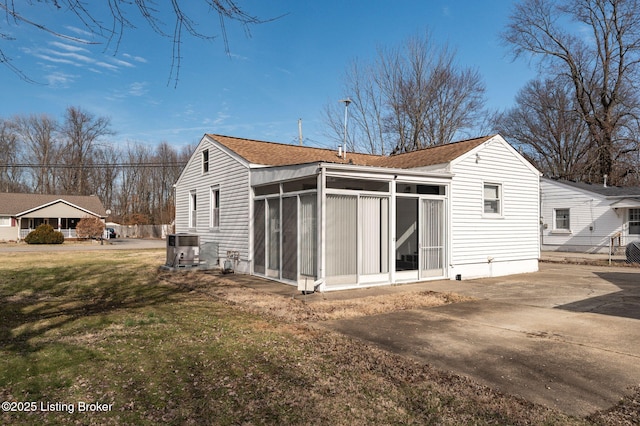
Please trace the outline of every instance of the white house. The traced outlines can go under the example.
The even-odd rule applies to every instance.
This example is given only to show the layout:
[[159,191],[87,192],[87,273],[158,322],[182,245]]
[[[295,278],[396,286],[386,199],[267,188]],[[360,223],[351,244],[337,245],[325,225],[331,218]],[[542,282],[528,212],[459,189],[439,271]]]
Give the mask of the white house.
[[106,217],[106,211],[100,199],[95,196],[75,196],[36,194],[12,193],[0,193],[0,241],[16,241],[24,238],[39,225],[45,223],[50,225],[55,229],[63,233],[66,238],[76,238],[75,228],[77,224],[83,217],[90,216],[97,217],[104,221]]
[[614,187],[603,185],[542,178],[541,183],[542,237],[541,242],[543,249],[548,250],[602,253],[609,252],[610,248],[626,245],[631,241],[640,239],[640,187]]
[[229,252],[236,252],[239,259],[236,270],[294,284],[316,281],[322,291],[433,279],[463,279],[537,271],[540,250],[539,231],[539,172],[498,135],[483,137],[392,156],[360,154],[207,134],[203,137],[176,184],[176,232],[199,234],[203,246],[211,245],[223,260]]

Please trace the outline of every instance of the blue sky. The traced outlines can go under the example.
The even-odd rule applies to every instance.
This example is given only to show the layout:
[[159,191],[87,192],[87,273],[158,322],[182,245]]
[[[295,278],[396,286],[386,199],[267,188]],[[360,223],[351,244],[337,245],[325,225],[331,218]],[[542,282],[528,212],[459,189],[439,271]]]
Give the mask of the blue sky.
[[[314,146],[334,146],[325,134],[322,111],[327,103],[336,102],[350,94],[342,92],[342,75],[353,58],[366,61],[374,56],[377,46],[396,46],[408,37],[429,30],[437,43],[447,43],[456,50],[460,65],[478,68],[485,82],[488,107],[501,109],[510,107],[518,90],[536,73],[524,59],[513,62],[507,48],[501,44],[498,35],[507,23],[514,0],[398,0],[394,1],[364,0],[285,1],[239,0],[248,12],[266,18],[285,15],[275,21],[251,27],[249,37],[242,27],[229,22],[226,27],[231,55],[226,55],[221,37],[213,41],[184,37],[179,83],[176,88],[170,80],[172,42],[153,34],[144,22],[136,20],[137,30],[127,30],[117,52],[103,44],[89,45],[54,37],[22,24],[1,28],[17,38],[15,42],[0,41],[5,54],[13,59],[13,64],[41,85],[25,82],[5,67],[0,66],[2,94],[0,117],[7,118],[17,114],[45,113],[61,119],[66,106],[79,106],[95,115],[109,117],[116,134],[110,140],[117,145],[129,141],[153,145],[165,141],[177,147],[198,142],[205,132],[287,143],[297,143],[298,119],[302,118],[305,143]],[[79,23],[47,6],[39,5],[33,16],[71,36],[88,39]],[[218,17],[210,14],[199,23],[204,27],[210,21],[212,31],[218,33]]]

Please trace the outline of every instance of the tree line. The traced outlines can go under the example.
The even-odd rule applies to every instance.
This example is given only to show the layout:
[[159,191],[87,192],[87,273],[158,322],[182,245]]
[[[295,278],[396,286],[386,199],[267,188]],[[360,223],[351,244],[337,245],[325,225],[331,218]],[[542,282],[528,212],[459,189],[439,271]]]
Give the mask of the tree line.
[[[517,93],[514,106],[503,111],[486,109],[485,88],[481,75],[475,68],[462,66],[456,60],[455,50],[436,44],[429,32],[412,37],[395,47],[378,46],[377,55],[371,60],[356,59],[347,68],[344,75],[343,91],[350,96],[347,149],[382,154],[405,152],[490,133],[501,133],[547,176],[596,183],[608,182],[617,185],[640,185],[640,2],[636,0],[521,0],[515,4],[507,26],[499,37],[513,55],[538,66],[538,77],[528,83]],[[339,144],[345,139],[344,106],[334,102],[325,107],[326,134]]]
[[109,142],[109,137],[114,134],[109,118],[98,117],[78,107],[68,107],[61,122],[45,114],[20,115],[9,118],[0,118],[0,191],[13,192],[71,195],[97,195],[111,213],[109,219],[122,224],[166,224],[173,220],[175,212],[173,197],[173,186],[194,149],[190,145],[177,150],[165,141],[154,147],[139,143],[130,142],[123,146],[117,146]]

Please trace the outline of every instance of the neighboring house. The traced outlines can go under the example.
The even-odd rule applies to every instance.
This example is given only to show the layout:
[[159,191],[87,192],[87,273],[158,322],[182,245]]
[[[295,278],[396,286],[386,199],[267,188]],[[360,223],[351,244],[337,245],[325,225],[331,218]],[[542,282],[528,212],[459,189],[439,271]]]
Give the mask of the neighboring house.
[[624,246],[631,241],[640,239],[640,187],[617,187],[543,178],[541,180],[542,248],[546,250],[587,252],[592,253],[600,252],[606,253],[613,247]]
[[202,247],[213,246],[223,261],[231,251],[239,258],[235,270],[295,284],[314,281],[324,290],[434,279],[463,279],[537,271],[539,255],[539,172],[499,135],[483,137],[392,156],[345,153],[325,149],[288,145],[207,134],[201,140],[176,184],[176,232],[199,234]]
[[0,193],[0,241],[16,241],[25,237],[40,224],[46,223],[51,225],[56,230],[61,231],[66,238],[76,238],[75,230],[77,223],[85,216],[95,216],[104,221],[106,217],[106,210],[97,196],[74,196],[10,193]]

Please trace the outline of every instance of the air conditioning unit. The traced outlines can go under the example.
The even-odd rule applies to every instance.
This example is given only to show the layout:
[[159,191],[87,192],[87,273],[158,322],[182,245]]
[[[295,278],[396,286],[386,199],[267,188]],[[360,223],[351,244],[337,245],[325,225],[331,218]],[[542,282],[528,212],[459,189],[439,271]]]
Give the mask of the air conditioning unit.
[[197,267],[199,264],[199,235],[183,234],[169,234],[166,239],[167,243],[167,253],[166,266],[175,268],[186,267]]

